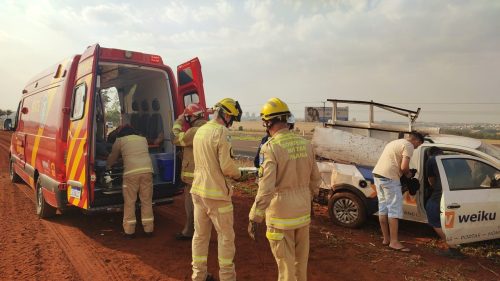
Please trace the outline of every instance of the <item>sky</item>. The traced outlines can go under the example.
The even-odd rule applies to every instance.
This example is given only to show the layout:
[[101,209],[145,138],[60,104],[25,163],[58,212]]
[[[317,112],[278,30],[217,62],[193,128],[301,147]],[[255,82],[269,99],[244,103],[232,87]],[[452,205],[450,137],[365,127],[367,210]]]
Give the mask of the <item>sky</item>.
[[[244,111],[258,114],[262,105],[271,97],[279,97],[288,103],[293,113],[299,118],[304,117],[304,106],[322,106],[326,99],[371,100],[413,110],[422,108],[419,121],[433,122],[500,123],[500,1],[487,1],[479,0],[431,1],[393,0],[389,1],[321,0],[297,1],[293,0],[201,1],[166,1],[42,0],[36,1],[0,0],[0,74],[1,96],[0,109],[16,109],[23,87],[33,76],[64,58],[83,52],[87,46],[97,43],[104,47],[124,49],[161,55],[164,62],[173,68],[194,57],[199,57],[202,65],[207,103],[211,105],[225,97],[238,99]],[[351,108],[350,116],[367,115],[366,109]],[[391,120],[388,116],[380,115],[382,119]]]

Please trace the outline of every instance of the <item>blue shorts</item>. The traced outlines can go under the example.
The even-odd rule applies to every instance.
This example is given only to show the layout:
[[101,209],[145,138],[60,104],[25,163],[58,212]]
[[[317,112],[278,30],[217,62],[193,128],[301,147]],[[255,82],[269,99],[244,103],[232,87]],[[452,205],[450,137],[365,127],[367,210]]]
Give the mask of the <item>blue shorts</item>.
[[403,200],[400,181],[386,178],[382,178],[374,177],[378,200],[378,208],[379,215],[386,215],[390,218],[403,218],[403,207],[402,209]]
[[425,207],[428,221],[428,224],[435,228],[441,228],[440,211],[440,203],[433,200],[428,200]]

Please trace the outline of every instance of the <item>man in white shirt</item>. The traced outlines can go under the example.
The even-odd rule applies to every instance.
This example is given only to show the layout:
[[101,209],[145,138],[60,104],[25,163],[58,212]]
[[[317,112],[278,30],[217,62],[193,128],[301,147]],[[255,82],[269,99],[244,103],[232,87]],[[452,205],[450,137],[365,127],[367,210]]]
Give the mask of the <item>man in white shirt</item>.
[[403,174],[410,179],[411,175],[409,163],[415,149],[423,143],[424,139],[423,135],[416,132],[412,132],[407,139],[401,139],[395,140],[387,144],[373,171],[374,179],[377,192],[379,213],[379,220],[383,237],[383,245],[387,245],[392,249],[403,252],[410,252],[410,249],[402,245],[398,238],[398,220],[403,217],[402,203],[403,202],[400,179]]

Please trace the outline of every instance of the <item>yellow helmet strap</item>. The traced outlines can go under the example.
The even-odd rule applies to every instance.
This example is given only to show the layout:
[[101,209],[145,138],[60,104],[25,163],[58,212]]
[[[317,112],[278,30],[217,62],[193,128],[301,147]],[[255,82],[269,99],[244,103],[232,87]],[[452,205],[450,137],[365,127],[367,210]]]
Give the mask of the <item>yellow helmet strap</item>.
[[275,124],[280,123],[286,123],[286,116],[281,115],[283,116],[278,116],[269,120],[263,120],[264,122],[264,127],[268,128],[266,129],[268,130],[272,128]]
[[[233,123],[233,119],[234,119],[232,115],[226,114],[222,108],[221,107],[218,111],[218,115],[219,117],[224,123],[227,128],[229,128],[231,127]],[[230,120],[228,122],[226,119],[225,115],[226,115],[230,116]]]

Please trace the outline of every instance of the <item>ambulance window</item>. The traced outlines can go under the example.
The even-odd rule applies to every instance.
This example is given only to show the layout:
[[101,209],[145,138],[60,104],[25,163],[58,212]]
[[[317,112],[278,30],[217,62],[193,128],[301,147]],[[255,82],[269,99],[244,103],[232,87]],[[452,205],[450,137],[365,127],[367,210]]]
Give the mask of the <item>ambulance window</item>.
[[442,163],[445,171],[449,186],[451,191],[476,189],[495,188],[500,188],[499,182],[500,178],[500,171],[493,167],[485,163],[473,159],[453,158],[448,159],[443,159]]
[[81,84],[75,89],[73,99],[73,104],[71,118],[73,120],[77,120],[82,118],[84,113],[85,104],[86,96],[86,88],[85,84]]
[[195,92],[194,92],[184,95],[184,105],[185,107],[189,105],[190,104],[195,103],[199,103],[199,97],[197,93]]
[[179,85],[181,86],[189,83],[193,81],[193,75],[191,67],[189,67],[180,71],[178,74]]

